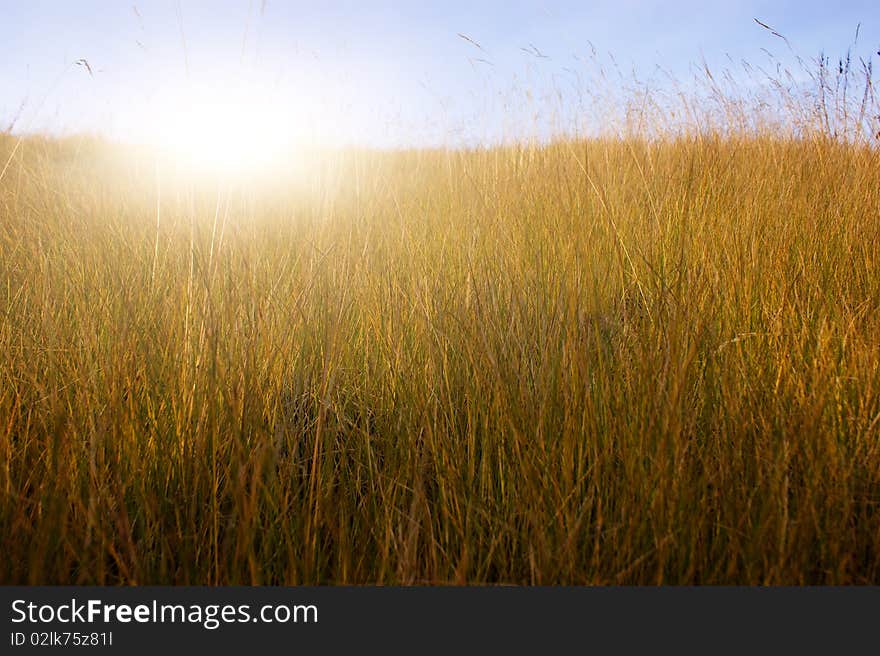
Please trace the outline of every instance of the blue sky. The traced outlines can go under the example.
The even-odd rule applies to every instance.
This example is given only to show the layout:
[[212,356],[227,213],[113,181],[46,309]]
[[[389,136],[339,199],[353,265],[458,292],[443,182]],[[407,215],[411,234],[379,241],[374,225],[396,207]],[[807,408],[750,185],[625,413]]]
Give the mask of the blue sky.
[[[795,51],[807,59],[823,51],[835,57],[845,53],[858,23],[862,23],[859,54],[871,56],[880,48],[880,11],[874,2],[701,2],[617,1],[491,2],[448,0],[444,2],[321,2],[241,0],[191,1],[3,0],[0,12],[0,130],[16,118],[16,131],[92,132],[125,137],[134,122],[151,113],[160,96],[166,104],[182,88],[211,87],[214,98],[222,98],[223,89],[245,80],[301,123],[336,132],[341,140],[377,144],[450,142],[457,138],[515,133],[533,116],[549,93],[564,106],[574,92],[572,80],[587,67],[591,43],[605,62],[611,52],[621,69],[651,79],[657,64],[686,79],[689,65],[704,58],[713,67],[724,67],[731,60],[768,61],[764,48],[782,59],[790,56],[785,44],[752,21],[756,17],[785,34]],[[85,58],[95,75],[73,62]],[[481,47],[460,38],[466,35]]]

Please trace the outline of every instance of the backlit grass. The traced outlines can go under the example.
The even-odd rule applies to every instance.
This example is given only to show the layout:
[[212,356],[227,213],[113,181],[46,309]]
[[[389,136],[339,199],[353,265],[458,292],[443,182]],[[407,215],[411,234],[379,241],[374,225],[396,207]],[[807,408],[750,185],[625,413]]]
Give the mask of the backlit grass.
[[341,151],[305,157],[298,173],[263,182],[193,180],[140,154],[97,142],[2,138],[0,151],[0,274],[0,583],[770,583],[879,583],[880,571],[880,157],[876,148],[820,132],[795,134],[734,130],[720,135],[696,131],[668,137],[571,139],[470,150]]

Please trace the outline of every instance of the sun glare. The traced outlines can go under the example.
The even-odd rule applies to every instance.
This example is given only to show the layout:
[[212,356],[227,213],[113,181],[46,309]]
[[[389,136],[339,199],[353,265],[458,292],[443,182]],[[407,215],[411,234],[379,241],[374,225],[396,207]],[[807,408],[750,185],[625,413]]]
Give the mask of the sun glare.
[[246,89],[191,89],[186,91],[168,92],[157,95],[150,104],[145,116],[139,118],[136,139],[155,147],[163,157],[172,161],[178,167],[194,173],[237,177],[264,174],[289,162],[303,142],[302,118],[297,116],[294,104]]

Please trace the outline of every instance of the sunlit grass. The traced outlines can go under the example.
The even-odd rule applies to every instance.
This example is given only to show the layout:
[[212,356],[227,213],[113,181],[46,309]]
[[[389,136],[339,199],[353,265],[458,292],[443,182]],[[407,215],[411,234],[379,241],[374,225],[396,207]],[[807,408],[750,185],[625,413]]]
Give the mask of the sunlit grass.
[[378,152],[353,149],[315,154],[298,173],[250,184],[185,179],[148,156],[89,141],[0,140],[0,241],[0,583],[35,583],[864,583],[880,581],[880,163],[876,147],[817,131],[789,134],[733,129],[721,135],[695,131],[663,139],[634,136],[469,150]]

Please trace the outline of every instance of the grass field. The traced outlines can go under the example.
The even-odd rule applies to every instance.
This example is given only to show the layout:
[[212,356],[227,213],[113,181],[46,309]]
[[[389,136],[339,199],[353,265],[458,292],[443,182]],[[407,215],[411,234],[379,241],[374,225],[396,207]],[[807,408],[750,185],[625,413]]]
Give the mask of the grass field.
[[579,138],[466,150],[340,151],[305,155],[299,172],[269,180],[195,181],[141,153],[87,139],[0,138],[0,368],[0,583],[200,584],[341,583],[761,583],[880,583],[880,152],[864,140],[835,138],[822,129],[800,134],[733,129],[681,132],[667,138]]

